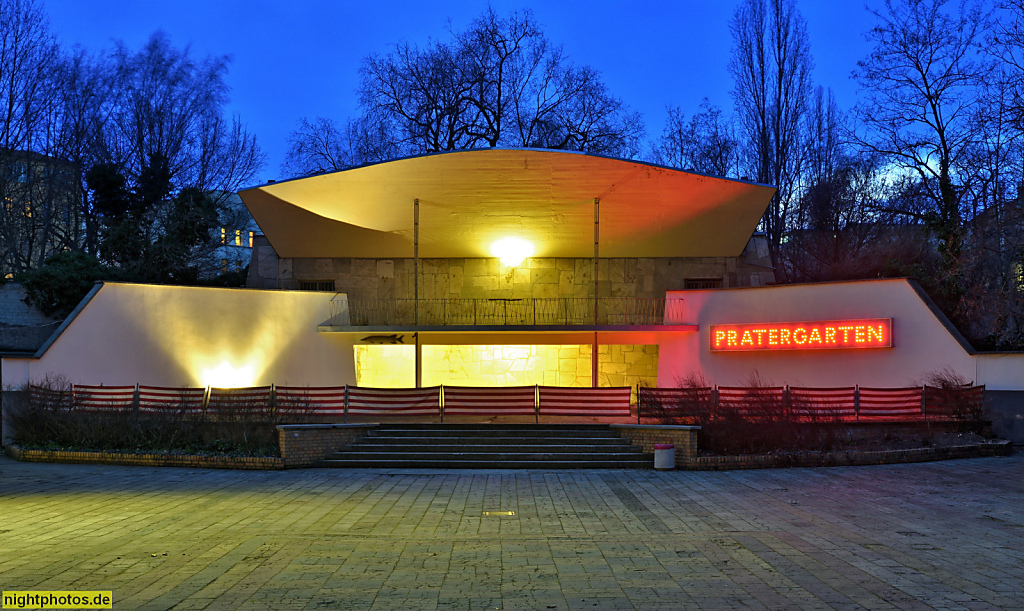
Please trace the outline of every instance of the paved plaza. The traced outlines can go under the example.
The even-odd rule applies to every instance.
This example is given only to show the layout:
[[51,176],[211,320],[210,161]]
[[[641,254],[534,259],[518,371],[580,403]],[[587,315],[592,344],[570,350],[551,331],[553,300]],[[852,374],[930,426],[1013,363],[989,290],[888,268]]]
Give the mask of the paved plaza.
[[6,590],[112,590],[116,609],[812,609],[1024,609],[1024,455],[892,466],[720,472],[588,471],[511,471],[305,470],[272,472],[31,464],[0,458],[0,586]]

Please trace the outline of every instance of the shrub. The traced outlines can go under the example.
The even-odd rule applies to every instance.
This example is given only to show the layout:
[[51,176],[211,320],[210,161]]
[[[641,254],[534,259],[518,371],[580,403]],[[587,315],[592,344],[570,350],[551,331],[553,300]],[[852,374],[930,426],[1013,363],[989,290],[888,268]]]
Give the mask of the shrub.
[[803,404],[794,407],[788,403],[786,395],[779,389],[766,383],[755,371],[747,381],[744,394],[725,404],[716,396],[714,387],[698,373],[678,381],[678,391],[670,404],[653,400],[645,400],[644,411],[663,424],[687,424],[701,426],[697,444],[702,450],[721,455],[808,450],[829,451],[838,447],[847,435],[840,417],[827,406]]
[[66,380],[51,378],[22,390],[19,397],[6,406],[8,421],[14,431],[14,443],[26,448],[198,453],[226,453],[240,455],[278,455],[276,421],[267,406],[247,406],[218,415],[199,414],[187,409],[185,405],[155,413],[145,413],[136,409],[106,413],[83,412],[74,408],[70,386]]
[[925,377],[925,403],[926,415],[932,415],[955,422],[960,432],[981,433],[985,425],[983,410],[983,395],[979,387],[973,387],[972,382],[947,368],[932,372]]
[[117,274],[94,257],[88,254],[72,251],[65,251],[47,259],[41,268],[21,273],[17,279],[25,286],[27,301],[35,306],[48,316],[57,315],[65,316],[75,308],[92,288],[97,280],[108,280],[117,279]]

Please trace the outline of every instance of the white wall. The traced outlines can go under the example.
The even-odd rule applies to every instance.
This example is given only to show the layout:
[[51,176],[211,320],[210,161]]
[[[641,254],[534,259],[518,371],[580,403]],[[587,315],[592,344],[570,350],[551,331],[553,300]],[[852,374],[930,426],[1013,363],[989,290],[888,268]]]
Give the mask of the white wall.
[[[699,332],[663,334],[659,359],[659,385],[670,386],[693,371],[720,385],[744,385],[755,370],[765,382],[798,386],[839,386],[852,385],[893,387],[920,384],[929,373],[946,368],[995,390],[1024,389],[1024,354],[968,354],[904,279],[668,293],[685,301],[683,322],[699,324]],[[328,319],[330,293],[182,287],[106,283],[40,359],[3,359],[3,386],[9,389],[54,373],[73,383],[187,386],[211,384],[203,373],[225,365],[237,369],[251,368],[251,378],[243,384],[314,385],[356,384],[353,345],[340,334],[318,333],[315,327]],[[709,327],[713,324],[858,319],[893,318],[893,349],[710,353]]]
[[[710,383],[724,386],[745,384],[756,371],[764,382],[797,386],[866,386],[895,387],[920,384],[929,373],[948,368],[972,382],[979,379],[975,360],[948,331],[906,280],[894,279],[805,285],[791,285],[706,291],[669,292],[669,298],[684,298],[684,322],[699,324],[699,332],[679,334],[661,344],[659,363],[659,386],[672,386],[692,372],[701,372]],[[710,325],[727,324],[867,319],[893,318],[893,348],[876,349],[714,353],[710,351]]]
[[269,291],[106,283],[40,359],[3,359],[3,385],[8,388],[44,378],[49,374],[65,376],[72,383],[117,385],[137,383],[168,386],[202,386],[220,383],[206,372],[228,368],[241,372],[241,385],[330,385],[355,384],[353,347],[337,334],[318,333],[315,328],[329,317],[329,301],[333,294],[293,291]]
[[1024,390],[1024,353],[1016,352],[1014,353],[988,353],[976,355],[977,362],[979,383],[985,384],[988,390]]

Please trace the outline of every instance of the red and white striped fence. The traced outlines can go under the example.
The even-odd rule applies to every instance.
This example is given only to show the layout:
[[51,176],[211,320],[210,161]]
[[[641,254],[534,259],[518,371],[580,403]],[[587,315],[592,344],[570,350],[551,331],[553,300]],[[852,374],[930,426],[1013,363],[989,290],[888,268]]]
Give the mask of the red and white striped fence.
[[536,386],[508,387],[473,387],[443,386],[443,414],[457,416],[536,416]]
[[298,417],[315,415],[320,416],[344,416],[346,407],[346,387],[308,387],[276,386],[275,391],[275,409],[277,414]]
[[174,413],[197,414],[202,412],[206,398],[207,388],[193,388],[185,387],[179,388],[138,385],[138,408],[141,413]]
[[349,386],[347,390],[347,415],[383,417],[404,416],[427,416],[440,415],[441,387],[391,389]]
[[136,386],[115,386],[73,385],[73,392],[74,407],[76,411],[99,413],[130,412],[134,409]]
[[747,418],[770,418],[781,415],[805,422],[908,422],[964,420],[981,415],[984,386],[945,389],[933,387],[879,388],[854,386],[821,388],[807,387],[750,387],[638,388],[639,417],[689,419],[726,417],[730,414],[737,414]]
[[[373,388],[353,386],[320,387],[182,388],[143,386],[73,385],[67,391],[34,385],[29,387],[29,399],[37,405],[93,413],[174,413],[224,415],[262,412],[288,418],[359,416],[363,417],[528,416],[630,418],[630,387],[594,388],[540,386],[498,387],[439,386],[427,388]],[[722,418],[732,414],[748,418],[785,417],[804,422],[891,422],[954,421],[980,417],[985,386],[957,388],[916,387],[900,388],[848,387],[782,387],[747,387],[637,388],[638,405],[637,418],[678,419]]]
[[271,398],[272,386],[262,386],[260,387],[236,388],[219,388],[211,387],[206,408],[206,413],[216,415],[254,413],[265,411],[269,412],[271,407]]
[[630,405],[630,397],[633,390],[629,387],[592,388],[557,387],[539,386],[538,410],[539,416],[574,416],[597,417],[627,417],[631,416]]

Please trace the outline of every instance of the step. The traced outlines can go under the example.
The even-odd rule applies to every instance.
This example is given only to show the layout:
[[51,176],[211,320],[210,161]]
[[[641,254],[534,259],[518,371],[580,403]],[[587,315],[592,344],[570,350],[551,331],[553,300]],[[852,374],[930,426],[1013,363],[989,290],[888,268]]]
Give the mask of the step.
[[594,452],[625,452],[640,451],[629,443],[601,444],[520,444],[495,443],[489,444],[465,443],[423,444],[398,444],[392,443],[362,442],[349,446],[349,449],[357,448],[361,451],[376,451],[381,453],[398,452],[460,452],[464,451],[485,452],[507,451],[512,452],[536,452],[551,451],[581,453]]
[[318,462],[315,466],[341,468],[410,468],[441,469],[445,468],[458,469],[621,469],[625,468],[636,469],[653,468],[653,457],[635,461],[622,459],[612,460],[569,460],[565,461],[551,460],[536,461],[522,460],[465,460],[452,458],[436,460],[379,459],[369,460],[328,459]]
[[469,460],[567,460],[581,459],[588,460],[606,460],[643,458],[643,452],[592,452],[582,453],[553,451],[533,452],[502,451],[498,452],[476,452],[470,451],[448,452],[420,452],[416,451],[380,453],[375,451],[365,451],[361,448],[355,448],[330,454],[327,459],[353,459],[360,458],[366,460],[380,459],[433,460],[439,460],[448,457]]
[[478,427],[471,429],[451,429],[439,426],[435,428],[376,428],[369,431],[367,436],[374,437],[461,437],[493,437],[497,438],[556,437],[564,438],[581,437],[621,438],[616,432],[606,428],[602,430],[542,429],[537,428],[525,429],[494,429]]
[[477,429],[500,430],[556,429],[569,430],[608,430],[608,424],[590,423],[443,423],[430,422],[426,423],[380,423],[377,429],[381,430],[394,429],[430,429],[445,428],[455,430]]
[[582,468],[653,468],[653,456],[645,454],[606,425],[594,424],[506,424],[498,425],[473,423],[441,424],[384,424],[369,431],[367,436],[320,461],[318,466],[355,468],[374,467],[436,468],[542,468],[575,469]]
[[386,446],[455,446],[466,445],[489,446],[504,446],[508,445],[523,446],[535,446],[539,445],[554,446],[570,446],[574,447],[587,446],[630,446],[628,441],[618,437],[604,438],[566,437],[528,437],[511,439],[506,437],[462,437],[456,436],[434,437],[398,437],[368,436],[358,442],[360,444],[370,444]]

